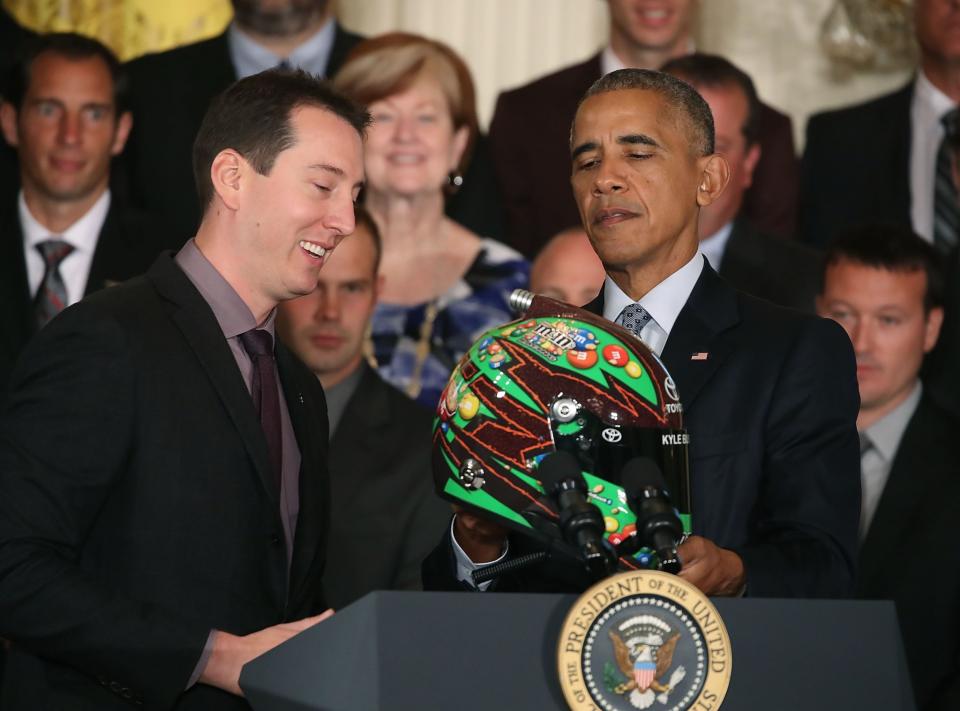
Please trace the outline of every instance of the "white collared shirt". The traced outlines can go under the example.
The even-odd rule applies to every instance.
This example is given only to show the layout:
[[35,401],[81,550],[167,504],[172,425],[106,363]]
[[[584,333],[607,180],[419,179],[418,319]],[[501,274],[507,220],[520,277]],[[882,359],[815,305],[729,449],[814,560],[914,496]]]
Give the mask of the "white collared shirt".
[[[473,562],[458,542],[454,533],[456,513],[450,523],[450,534],[456,565],[456,579],[461,582],[466,582],[473,586],[472,572],[504,561],[509,553],[509,541],[505,540],[503,549],[499,557],[492,561],[480,564]],[[490,579],[477,585],[475,589],[486,591],[494,581]]]
[[601,71],[604,76],[614,71],[626,68],[626,67],[608,44],[602,51],[600,60],[601,64]]
[[889,477],[890,472],[902,438],[919,404],[922,393],[922,385],[918,379],[913,390],[897,407],[864,431],[872,446],[861,454],[861,511],[859,531],[860,541],[864,540],[871,524]]
[[44,260],[36,247],[39,243],[53,238],[62,240],[74,247],[74,251],[64,258],[58,267],[66,288],[67,306],[75,303],[83,297],[97,243],[110,206],[111,194],[108,188],[86,213],[63,232],[55,233],[40,223],[30,212],[21,189],[18,199],[18,206],[30,294],[35,295],[40,287],[46,268]]
[[227,37],[231,60],[239,80],[265,70],[275,68],[284,60],[293,68],[298,68],[322,77],[326,76],[327,66],[335,38],[336,26],[335,20],[331,17],[316,33],[295,48],[287,58],[275,54],[254,41],[232,22],[228,28]]
[[726,247],[732,232],[733,225],[733,221],[730,221],[713,234],[706,238],[700,241],[699,248],[711,266],[715,271],[719,272],[720,270]]
[[698,250],[690,261],[653,288],[637,302],[624,293],[608,275],[604,283],[604,318],[614,322],[625,307],[633,303],[638,303],[651,315],[652,320],[646,324],[639,335],[641,341],[659,357],[662,353],[663,349],[675,322],[691,293],[704,268],[704,255]]
[[930,82],[921,69],[916,76],[910,112],[911,128],[911,145],[909,162],[911,203],[911,220],[914,230],[927,241],[933,241],[935,175],[937,154],[944,135],[944,129],[941,123],[942,117],[956,106],[954,102]]
[[[602,76],[617,70],[628,68],[613,51],[611,47],[608,45],[602,50],[600,59]],[[688,43],[688,53],[691,54],[696,51],[696,45],[691,37]],[[659,69],[659,67],[652,67],[655,69]]]

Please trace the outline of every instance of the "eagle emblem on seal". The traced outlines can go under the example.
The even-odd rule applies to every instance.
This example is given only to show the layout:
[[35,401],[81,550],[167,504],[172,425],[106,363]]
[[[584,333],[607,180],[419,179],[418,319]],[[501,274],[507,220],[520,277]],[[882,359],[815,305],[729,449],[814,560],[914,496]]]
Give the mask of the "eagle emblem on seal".
[[686,677],[686,669],[681,665],[672,670],[674,650],[680,637],[680,633],[673,633],[669,625],[653,615],[641,615],[627,620],[618,626],[618,631],[610,631],[609,635],[613,646],[614,655],[620,676],[610,667],[605,673],[608,689],[621,696],[626,695],[632,706],[638,709],[649,709],[655,701],[665,705],[672,690]]

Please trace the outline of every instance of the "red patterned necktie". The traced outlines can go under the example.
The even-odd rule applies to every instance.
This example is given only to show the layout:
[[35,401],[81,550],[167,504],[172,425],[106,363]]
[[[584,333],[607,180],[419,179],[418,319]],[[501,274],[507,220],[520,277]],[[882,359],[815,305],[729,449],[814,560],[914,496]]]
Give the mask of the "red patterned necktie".
[[43,278],[35,298],[34,308],[38,326],[42,328],[45,324],[66,307],[67,301],[66,287],[59,269],[61,262],[74,251],[74,247],[65,241],[58,239],[50,239],[37,244],[36,248],[45,262],[45,270]]

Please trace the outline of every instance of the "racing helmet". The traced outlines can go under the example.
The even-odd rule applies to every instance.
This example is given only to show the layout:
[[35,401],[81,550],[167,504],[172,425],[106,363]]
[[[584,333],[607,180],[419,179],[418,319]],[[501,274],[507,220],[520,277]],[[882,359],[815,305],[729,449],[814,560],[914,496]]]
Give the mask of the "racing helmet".
[[[677,388],[660,360],[632,333],[596,315],[554,300],[517,290],[510,301],[523,317],[483,333],[455,367],[438,403],[433,432],[433,475],[437,494],[473,512],[545,542],[560,539],[557,505],[538,480],[538,463],[555,451],[566,451],[576,458],[587,486],[589,501],[600,509],[605,521],[606,539],[616,547],[636,533],[636,520],[619,477],[626,463],[640,456],[651,459],[662,473],[666,490],[688,534],[691,528],[688,445]],[[657,564],[648,548],[620,558],[625,567],[651,567]]]

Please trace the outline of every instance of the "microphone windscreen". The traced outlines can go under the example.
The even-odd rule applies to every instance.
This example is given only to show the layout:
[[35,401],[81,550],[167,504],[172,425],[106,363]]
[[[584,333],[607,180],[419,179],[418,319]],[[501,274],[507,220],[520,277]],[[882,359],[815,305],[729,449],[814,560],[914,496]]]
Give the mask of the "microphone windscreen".
[[637,457],[628,461],[621,471],[621,485],[628,497],[636,495],[644,488],[653,487],[661,490],[665,490],[665,481],[658,466],[650,457]]
[[579,462],[573,454],[563,451],[556,451],[541,459],[535,473],[545,490],[549,493],[559,482],[570,479],[582,479],[582,474]]

